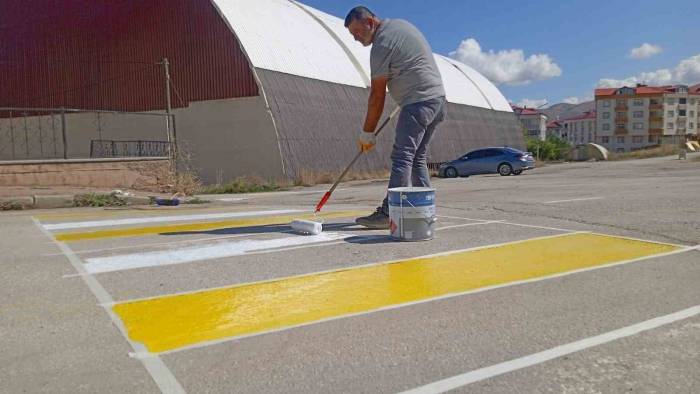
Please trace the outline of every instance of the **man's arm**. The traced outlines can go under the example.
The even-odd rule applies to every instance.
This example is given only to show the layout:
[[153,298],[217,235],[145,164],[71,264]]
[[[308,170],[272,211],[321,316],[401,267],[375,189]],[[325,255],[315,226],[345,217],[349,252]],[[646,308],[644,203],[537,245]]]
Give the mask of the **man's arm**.
[[365,121],[363,129],[366,132],[374,132],[381,116],[384,108],[388,78],[385,75],[371,79],[371,89],[368,103],[368,107]]

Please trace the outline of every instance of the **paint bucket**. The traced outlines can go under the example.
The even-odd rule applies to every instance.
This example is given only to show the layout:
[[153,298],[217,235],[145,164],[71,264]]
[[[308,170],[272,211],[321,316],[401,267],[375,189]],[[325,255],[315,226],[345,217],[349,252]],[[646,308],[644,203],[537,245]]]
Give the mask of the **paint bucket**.
[[416,241],[429,240],[434,237],[434,232],[433,225],[436,221],[435,193],[435,189],[424,187],[400,187],[388,189],[389,212],[390,222],[390,233],[393,238],[405,241]]

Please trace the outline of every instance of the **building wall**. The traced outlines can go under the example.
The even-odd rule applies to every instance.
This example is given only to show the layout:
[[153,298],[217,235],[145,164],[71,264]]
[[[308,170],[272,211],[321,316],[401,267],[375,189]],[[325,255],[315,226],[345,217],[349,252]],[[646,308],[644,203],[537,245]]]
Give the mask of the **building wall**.
[[257,86],[247,61],[236,38],[230,31],[209,0],[128,0],[96,2],[92,0],[78,0],[59,2],[48,0],[25,0],[3,3],[0,19],[0,40],[2,47],[0,66],[0,107],[57,107],[142,111],[166,108],[163,66],[157,64],[166,56],[169,60],[173,84],[172,107],[183,107],[192,101],[254,96],[258,95]]

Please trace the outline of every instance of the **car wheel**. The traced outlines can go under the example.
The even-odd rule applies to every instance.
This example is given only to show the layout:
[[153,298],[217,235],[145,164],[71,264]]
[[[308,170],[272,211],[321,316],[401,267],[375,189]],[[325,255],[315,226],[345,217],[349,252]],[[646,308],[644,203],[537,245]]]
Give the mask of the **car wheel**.
[[503,163],[499,165],[497,169],[498,173],[502,176],[509,176],[513,172],[512,167],[509,163]]
[[522,174],[523,170],[515,170],[512,172],[514,176],[515,174],[516,176]]
[[458,174],[457,170],[453,167],[449,167],[445,169],[445,176],[448,178],[455,178],[459,175]]

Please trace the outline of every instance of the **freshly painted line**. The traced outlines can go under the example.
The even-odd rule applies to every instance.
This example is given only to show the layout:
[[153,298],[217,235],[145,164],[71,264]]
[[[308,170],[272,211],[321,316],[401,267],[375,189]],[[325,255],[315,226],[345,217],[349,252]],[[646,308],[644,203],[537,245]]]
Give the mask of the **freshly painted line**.
[[105,220],[74,222],[57,223],[53,224],[43,224],[44,228],[51,231],[58,230],[98,227],[106,227],[150,223],[162,223],[182,221],[187,221],[208,220],[246,217],[268,215],[279,215],[300,212],[300,210],[288,209],[282,210],[252,211],[218,213],[189,215],[165,216],[141,218],[132,218]]
[[353,268],[327,274],[318,274],[257,284],[242,285],[179,296],[165,296],[146,301],[115,304],[113,309],[122,319],[132,340],[144,343],[149,352],[163,352],[218,339],[255,334],[341,316],[370,311],[411,302],[432,300],[439,297],[485,287],[558,274],[565,272],[675,251],[675,246],[657,243],[635,241],[587,233],[577,233],[533,241],[526,241],[461,253],[449,252],[441,257],[427,258],[416,258],[364,268]]
[[444,226],[439,228],[434,229],[437,230],[435,231],[449,229],[466,227],[473,226],[483,225],[496,223],[500,223],[505,222],[502,220],[497,220],[493,221],[488,221],[473,223],[469,223],[457,225]]
[[578,230],[568,229],[553,227],[543,226],[524,224],[511,222],[506,220],[507,221],[499,222],[500,223],[506,225],[517,226],[522,227],[533,228],[558,231],[570,233],[574,232],[578,232]]
[[497,364],[438,381],[413,389],[402,392],[401,394],[434,394],[441,393],[483,380],[539,364],[567,355],[641,333],[696,316],[700,313],[700,305],[648,320],[602,334],[552,348],[547,350]]
[[85,268],[86,272],[94,274],[125,270],[178,264],[243,255],[253,252],[273,250],[285,247],[313,244],[340,240],[350,238],[354,235],[329,232],[324,232],[313,236],[297,236],[264,240],[251,240],[218,242],[210,245],[190,247],[159,251],[102,257],[87,258]]
[[223,198],[217,199],[217,201],[230,202],[234,202],[246,200],[251,199],[248,197],[240,197],[238,198]]
[[[415,305],[469,295],[515,286],[539,282],[596,270],[614,267],[642,261],[654,258],[659,258],[687,252],[695,248],[687,248],[685,249],[656,255],[652,255],[624,261],[572,271],[536,278],[512,282],[500,285],[489,286],[481,288],[419,301],[394,305],[370,311],[357,313],[324,319],[294,326],[277,329],[246,335],[237,336],[218,340],[208,341],[168,351],[157,353],[144,353],[143,356],[167,354],[200,348],[261,335],[284,331],[295,328],[303,327],[346,318],[361,316]],[[113,307],[115,304],[103,305],[103,307]]]
[[[342,218],[354,216],[365,213],[358,211],[331,211],[317,215],[309,214],[290,215],[280,216],[268,216],[222,221],[154,226],[106,230],[101,230],[82,232],[68,232],[55,234],[56,239],[63,242],[68,242],[108,238],[143,236],[148,235],[164,234],[179,235],[178,233],[199,232],[228,228],[237,228],[261,226],[276,225],[288,225],[293,219],[319,219]],[[270,232],[276,232],[274,228]]]
[[452,216],[442,215],[435,215],[439,218],[455,219],[464,220],[475,221],[482,222],[489,221],[491,220],[477,219],[469,218]]
[[[142,363],[162,393],[173,394],[183,394],[186,392],[172,373],[158,355],[150,355],[149,357],[139,358]],[[37,219],[31,218],[39,230],[45,234],[48,238],[53,240],[54,244],[63,252],[75,270],[80,274],[85,274],[83,263],[79,257],[73,253],[71,249],[64,243],[55,240],[51,233],[44,229]],[[100,304],[109,304],[113,303],[113,299],[96,278],[90,275],[81,275],[83,280]],[[143,344],[129,340],[126,330],[122,322],[110,307],[105,309],[112,321],[136,353],[147,353],[147,350]]]
[[588,198],[581,198],[573,199],[561,200],[547,201],[543,203],[545,204],[550,204],[568,202],[587,201],[604,199],[604,197],[592,197]]
[[[336,241],[313,244],[306,244],[298,246],[276,248],[272,249],[268,249],[246,252],[245,255],[272,253],[277,253],[294,250],[330,246],[342,244],[346,244],[348,242],[344,240],[342,241]],[[500,221],[494,221],[490,222],[470,223],[465,224],[439,227],[434,230],[439,231],[472,226],[485,225],[495,223],[500,223]],[[353,238],[356,242],[369,241],[375,239],[386,239],[389,237],[385,235],[369,235],[365,236],[350,236],[341,239]],[[68,274],[63,276],[63,278],[72,278],[81,275],[79,274]],[[210,241],[217,238],[207,238],[209,239],[195,240],[196,241]],[[100,251],[106,251],[111,249],[106,249],[102,250],[94,250],[91,252]],[[233,237],[245,236],[247,235],[239,235]],[[132,246],[128,246],[127,248],[135,248]],[[138,245],[138,247],[142,247],[145,245]],[[88,258],[86,261],[93,260]],[[165,245],[169,245],[168,243],[164,243]],[[187,242],[194,242],[192,241],[184,241]],[[290,234],[293,231],[289,231]]]

